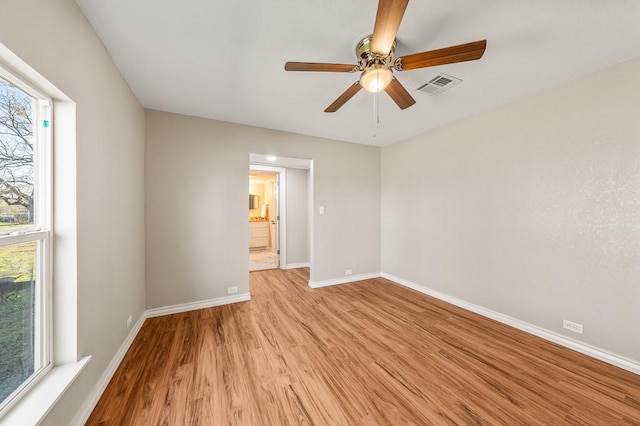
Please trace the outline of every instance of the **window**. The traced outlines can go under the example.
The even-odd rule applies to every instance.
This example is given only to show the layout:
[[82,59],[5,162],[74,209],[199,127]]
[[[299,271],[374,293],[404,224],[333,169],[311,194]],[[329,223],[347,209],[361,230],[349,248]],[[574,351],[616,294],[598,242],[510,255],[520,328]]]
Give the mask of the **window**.
[[51,295],[50,251],[51,228],[50,169],[51,155],[50,100],[9,72],[0,67],[0,417],[40,377],[50,368],[51,323],[50,316]]

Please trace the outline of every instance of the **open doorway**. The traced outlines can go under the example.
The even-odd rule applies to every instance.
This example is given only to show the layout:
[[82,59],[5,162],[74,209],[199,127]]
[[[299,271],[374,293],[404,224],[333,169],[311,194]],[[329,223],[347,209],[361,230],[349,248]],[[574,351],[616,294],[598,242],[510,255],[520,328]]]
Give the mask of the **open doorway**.
[[[249,154],[249,191],[251,195],[259,195],[258,199],[251,197],[254,201],[254,209],[250,211],[249,234],[249,270],[274,269],[312,268],[313,214],[313,160],[253,153]],[[251,227],[262,228],[262,238],[268,228],[268,240],[252,241]],[[253,233],[253,237],[257,237],[260,233]],[[264,209],[262,204],[269,204]],[[259,186],[251,186],[255,182]],[[256,218],[251,221],[251,216]]]
[[284,186],[286,169],[282,168],[256,165],[251,165],[249,175],[249,271],[253,271],[280,268],[281,262],[281,237],[283,233],[281,216],[284,210],[285,200],[281,195]]

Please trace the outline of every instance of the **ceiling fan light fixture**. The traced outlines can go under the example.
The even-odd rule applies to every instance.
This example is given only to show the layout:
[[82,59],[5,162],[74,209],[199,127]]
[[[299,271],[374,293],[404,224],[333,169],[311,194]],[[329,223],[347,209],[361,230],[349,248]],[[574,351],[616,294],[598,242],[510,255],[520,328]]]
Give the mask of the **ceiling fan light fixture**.
[[397,57],[395,56],[397,32],[408,4],[409,0],[378,0],[378,8],[373,33],[360,40],[355,49],[357,65],[329,63],[285,62],[285,71],[307,71],[361,73],[359,81],[354,82],[330,105],[323,111],[333,114],[363,88],[368,92],[376,93],[384,90],[399,108],[403,110],[415,104],[415,100],[393,74],[394,70],[399,72],[462,62],[477,60],[482,57],[486,49],[487,41],[483,40],[427,51]]
[[381,64],[374,64],[363,71],[360,81],[361,86],[366,90],[372,93],[376,93],[384,90],[389,84],[393,78],[393,74],[390,68]]

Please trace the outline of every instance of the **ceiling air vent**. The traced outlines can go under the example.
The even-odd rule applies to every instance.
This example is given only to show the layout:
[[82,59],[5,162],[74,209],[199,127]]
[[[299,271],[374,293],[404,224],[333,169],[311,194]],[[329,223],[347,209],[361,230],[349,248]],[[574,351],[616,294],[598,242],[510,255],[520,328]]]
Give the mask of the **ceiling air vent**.
[[416,89],[432,96],[437,96],[449,89],[462,82],[462,80],[452,76],[445,74],[441,73],[426,83]]

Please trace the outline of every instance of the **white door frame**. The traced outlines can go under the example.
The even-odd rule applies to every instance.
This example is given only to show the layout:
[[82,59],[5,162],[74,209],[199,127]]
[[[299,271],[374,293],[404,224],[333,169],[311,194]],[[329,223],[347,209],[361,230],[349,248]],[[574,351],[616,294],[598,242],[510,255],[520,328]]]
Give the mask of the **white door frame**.
[[279,268],[282,269],[287,264],[286,259],[286,169],[282,167],[267,166],[259,164],[250,163],[250,170],[271,172],[279,175],[278,202],[278,213],[279,219],[277,224],[279,245]]

